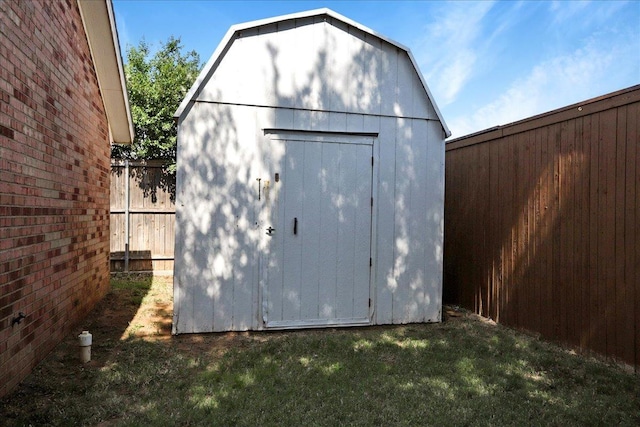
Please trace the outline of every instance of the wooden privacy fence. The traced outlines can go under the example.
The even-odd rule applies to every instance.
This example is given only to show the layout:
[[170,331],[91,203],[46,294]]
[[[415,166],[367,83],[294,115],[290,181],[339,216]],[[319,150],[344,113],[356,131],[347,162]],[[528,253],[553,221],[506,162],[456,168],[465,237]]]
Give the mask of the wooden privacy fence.
[[110,224],[111,236],[110,263],[111,271],[173,271],[175,210],[174,197],[175,185],[171,175],[166,173],[164,163],[160,161],[134,162],[125,161],[112,161],[111,170],[111,207]]
[[459,304],[500,323],[537,332],[545,338],[601,353],[640,367],[640,226],[640,145],[639,141],[640,85],[628,89],[528,119],[449,142],[446,147],[446,169],[444,279],[445,301]]

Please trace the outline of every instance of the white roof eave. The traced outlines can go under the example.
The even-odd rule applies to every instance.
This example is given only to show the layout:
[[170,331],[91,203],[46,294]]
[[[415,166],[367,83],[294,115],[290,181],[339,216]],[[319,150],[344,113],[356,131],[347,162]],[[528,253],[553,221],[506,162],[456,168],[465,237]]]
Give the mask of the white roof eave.
[[378,33],[373,30],[335,12],[327,8],[322,8],[313,10],[306,11],[259,20],[233,25],[227,32],[209,60],[203,68],[199,75],[174,114],[174,118],[178,120],[189,105],[190,103],[194,101],[203,82],[207,79],[217,63],[220,61],[225,51],[229,46],[236,34],[245,30],[289,20],[305,18],[324,15],[340,21],[359,30],[376,37],[400,49],[406,51],[434,108],[440,122],[447,138],[452,135],[445,122],[439,109],[436,104],[423,76],[419,69],[415,60],[410,50],[403,45]]
[[134,132],[126,86],[125,78],[114,15],[111,0],[77,0],[91,54],[109,126],[111,142],[123,144],[130,144],[133,140]]

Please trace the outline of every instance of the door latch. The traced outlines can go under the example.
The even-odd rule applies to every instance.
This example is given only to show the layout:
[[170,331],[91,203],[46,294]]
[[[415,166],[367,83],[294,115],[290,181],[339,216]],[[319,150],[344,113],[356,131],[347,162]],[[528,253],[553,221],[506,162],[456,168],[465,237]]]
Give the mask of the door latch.
[[267,230],[266,233],[267,235],[272,236],[272,232],[276,229],[270,226],[265,230]]

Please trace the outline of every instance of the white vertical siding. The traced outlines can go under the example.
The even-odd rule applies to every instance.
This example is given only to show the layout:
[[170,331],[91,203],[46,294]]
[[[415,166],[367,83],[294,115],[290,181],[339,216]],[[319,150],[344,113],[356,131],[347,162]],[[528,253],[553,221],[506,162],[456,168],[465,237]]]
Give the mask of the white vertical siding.
[[326,21],[317,17],[300,20],[290,20],[258,30],[243,31],[232,43],[225,56],[197,97],[198,101],[294,108],[298,109],[361,113],[437,119],[436,112],[425,95],[425,91],[407,52],[370,34],[365,33],[337,20]]
[[[255,177],[260,176],[262,164],[259,145],[256,140],[255,129],[256,111],[248,107],[217,106],[210,104],[197,104],[192,109],[189,117],[180,124],[180,144],[178,152],[178,166],[176,218],[176,264],[175,268],[176,332],[220,331],[236,329],[240,330],[254,328],[257,270],[256,244],[260,231],[256,227],[257,216],[254,200],[257,190]],[[215,131],[207,127],[212,123],[216,124]]]
[[294,122],[295,110],[286,108],[279,108],[274,111],[275,120],[274,120],[276,128],[289,129],[294,129]]
[[396,189],[395,180],[396,158],[395,154],[396,134],[396,120],[391,118],[381,118],[379,136],[379,153],[378,170],[379,174],[378,195],[374,208],[377,209],[377,226],[376,239],[378,243],[374,266],[376,275],[375,323],[380,324],[392,323],[393,313],[393,296],[397,289],[397,282],[394,276],[395,237],[395,207]]
[[396,128],[395,145],[395,174],[394,178],[395,188],[395,201],[394,210],[395,214],[393,247],[394,252],[393,279],[396,287],[393,297],[393,323],[406,323],[410,321],[416,303],[411,298],[411,291],[409,287],[408,273],[411,269],[410,243],[414,236],[411,229],[413,213],[411,203],[411,187],[415,179],[415,165],[412,154],[412,133],[411,121],[406,119],[398,119]]
[[[359,197],[351,203],[360,209],[353,208],[353,218],[356,238],[353,243],[353,265],[354,283],[366,283],[371,284],[370,280],[371,268],[366,268],[369,264],[369,259],[372,255],[370,251],[358,251],[359,248],[370,248],[373,237],[371,224],[373,219],[371,201],[373,176],[372,171],[371,158],[373,154],[372,147],[368,150],[361,150],[365,155],[357,155],[353,163],[346,163],[344,167],[352,169],[354,175],[353,179],[358,187],[355,192]],[[353,305],[353,318],[367,318],[369,314],[369,303],[373,301],[369,287],[354,286]],[[361,304],[362,300],[367,303]],[[365,266],[364,270],[361,266]]]
[[[336,283],[337,285],[338,270],[333,266],[323,266],[323,270],[319,278],[319,311],[321,317],[336,318],[336,309],[335,305],[337,290]],[[323,234],[323,237],[320,242],[319,253],[336,253],[337,249],[338,233],[338,218],[334,213],[331,204],[323,204],[320,208],[320,222],[319,227]],[[336,157],[332,155],[332,147],[322,145],[321,160],[322,164],[329,164],[329,168],[336,169],[338,165],[329,163],[337,161]],[[327,193],[335,191],[338,185],[336,174],[329,174],[324,181],[321,191]]]
[[[320,199],[316,195],[321,194],[322,189],[321,182],[316,178],[317,171],[312,168],[305,168],[303,179],[305,190],[304,199],[302,203],[302,218],[299,226],[302,241],[307,251],[301,262],[301,270],[304,276],[304,280],[307,285],[301,289],[301,312],[306,313],[313,318],[320,318],[319,282],[320,276],[324,274],[324,268],[320,262],[322,253],[320,249],[321,241],[325,239],[324,230],[318,222],[314,223],[308,219],[314,218],[321,208]],[[304,164],[311,164],[315,160],[322,159],[323,144],[306,144],[304,154]]]
[[[368,226],[372,233],[371,242],[349,240],[337,231],[339,218],[312,196],[322,189],[306,188],[304,193],[282,195],[306,211],[319,211],[317,228],[304,223],[304,229],[305,253],[293,244],[284,248],[284,257],[297,267],[269,273],[281,277],[281,295],[292,297],[293,305],[270,298],[268,310],[279,311],[282,318],[299,318],[314,312],[320,317],[369,316],[353,303],[366,298],[366,289],[339,287],[337,280],[360,282],[364,271],[352,267],[363,260],[355,248],[370,244],[373,263],[371,273],[372,324],[440,321],[441,307],[444,182],[444,135],[440,121],[405,50],[335,19],[312,17],[246,30],[234,40],[180,123],[178,157],[174,329],[175,333],[263,329],[264,276],[267,246],[264,232],[270,220],[256,203],[258,181],[278,159],[283,148],[273,143],[263,129],[289,129],[352,133],[378,133],[371,150],[375,159],[372,186],[374,205],[371,217],[368,200],[358,200],[356,205],[368,208],[348,213],[360,240]],[[370,156],[348,151],[336,174],[328,176],[325,185],[336,186],[341,182],[361,182],[363,174],[370,173]],[[296,143],[287,149],[302,150],[295,158],[309,159],[333,155],[325,145]],[[318,263],[322,253],[340,250],[342,254],[334,267],[326,268]],[[312,184],[311,170],[293,168],[293,178]],[[277,229],[289,229],[284,212],[278,212]],[[300,286],[304,277],[312,285]]]
[[423,120],[389,119],[381,120],[379,140],[379,177],[377,201],[376,260],[374,264],[376,281],[375,310],[375,322],[379,324],[431,321],[439,320],[441,297],[442,228],[444,192],[443,182],[444,170],[442,152],[444,148],[443,136],[436,123]]
[[440,321],[442,317],[442,285],[443,281],[442,272],[444,248],[443,246],[444,234],[445,154],[443,141],[445,137],[442,128],[436,123],[430,122],[427,131],[426,155],[427,159],[426,166],[428,187],[424,198],[431,201],[426,210],[426,219],[427,233],[425,239],[427,241],[425,257],[427,274],[425,280],[429,296],[432,298],[426,308],[425,317],[427,321]]
[[[356,250],[353,230],[356,222],[356,212],[366,214],[366,210],[356,209],[357,200],[350,200],[338,200],[334,202],[338,208],[337,218],[340,223],[349,225],[349,233],[344,233],[344,227],[339,227],[343,232],[338,233],[337,240],[337,263],[336,268],[338,275],[336,305],[338,318],[346,318],[353,317],[355,299],[354,290],[356,259],[355,261]],[[350,187],[358,182],[357,168],[358,162],[366,159],[359,159],[355,150],[339,150],[339,171],[338,176],[339,194],[343,195],[343,187]],[[369,236],[369,231],[364,235]],[[364,193],[370,195],[370,191]]]

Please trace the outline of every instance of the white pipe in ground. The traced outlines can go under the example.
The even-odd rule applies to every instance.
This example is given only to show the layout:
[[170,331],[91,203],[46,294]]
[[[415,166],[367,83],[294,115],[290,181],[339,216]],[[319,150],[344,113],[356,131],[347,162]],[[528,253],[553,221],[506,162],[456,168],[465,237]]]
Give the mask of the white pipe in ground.
[[91,359],[91,355],[92,335],[87,331],[83,331],[78,337],[80,349],[80,359],[82,363],[88,363]]

